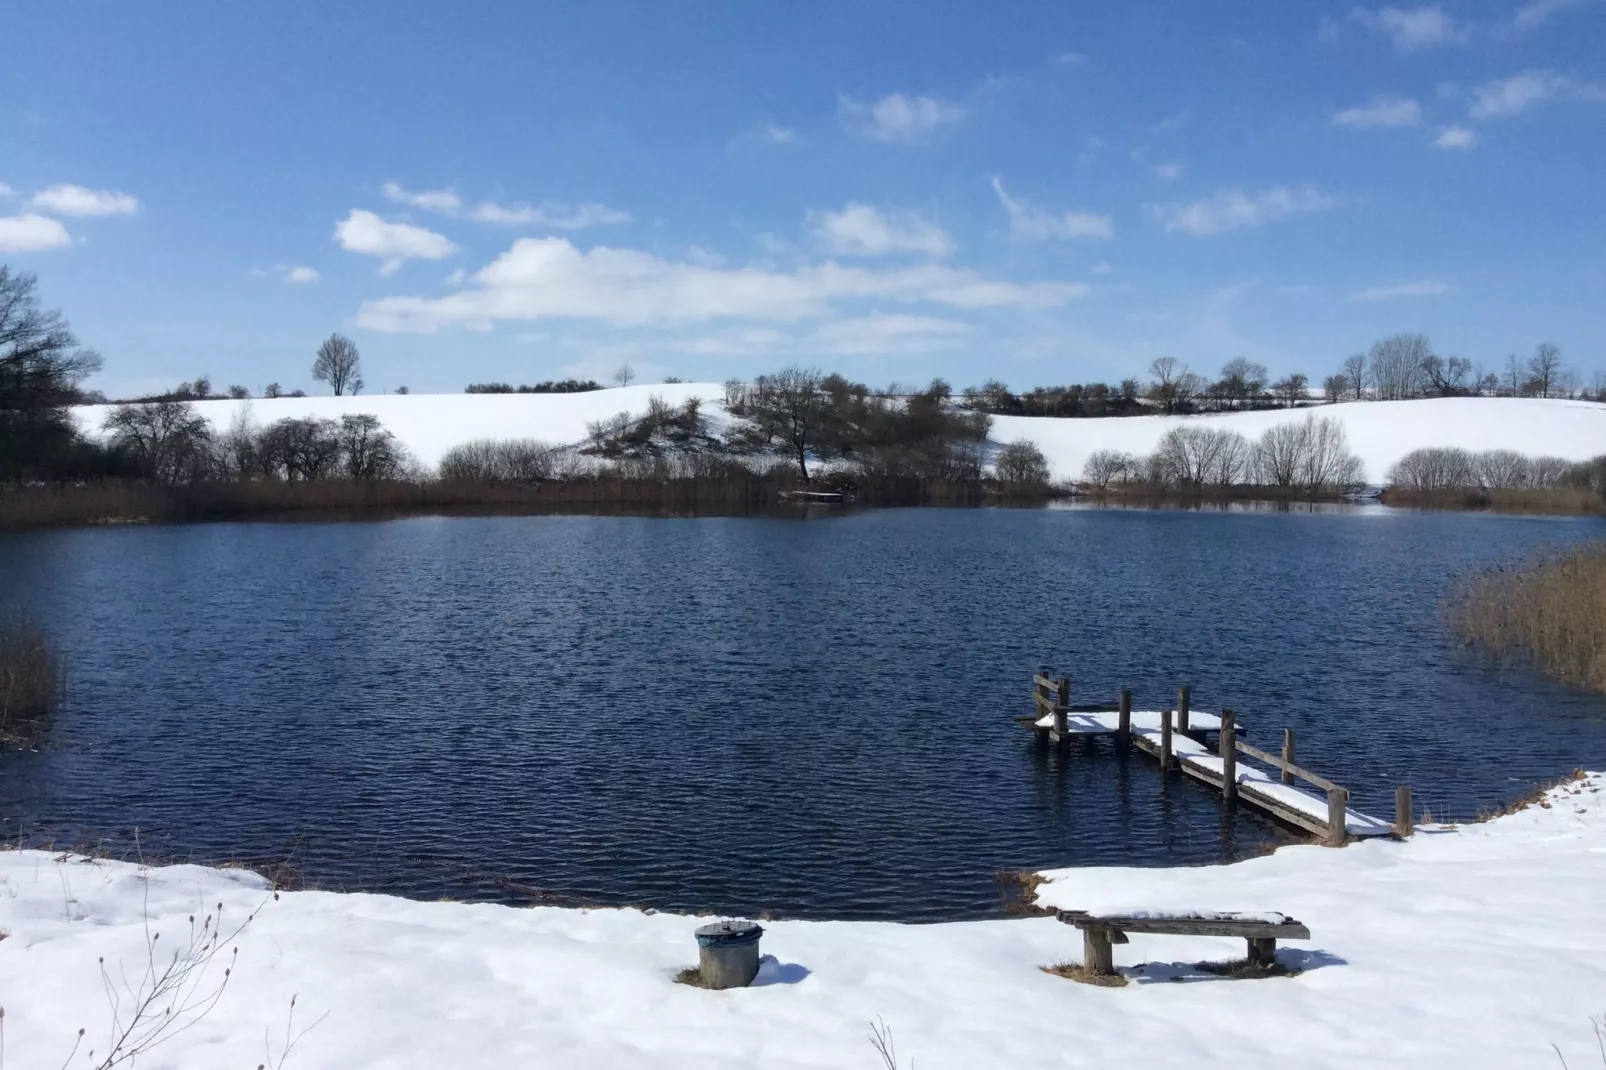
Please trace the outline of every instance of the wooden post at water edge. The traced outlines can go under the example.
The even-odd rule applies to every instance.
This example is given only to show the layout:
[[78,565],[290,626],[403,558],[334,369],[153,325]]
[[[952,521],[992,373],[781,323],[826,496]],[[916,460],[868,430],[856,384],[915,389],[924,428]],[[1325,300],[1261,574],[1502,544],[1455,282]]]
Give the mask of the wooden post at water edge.
[[1124,744],[1130,742],[1131,728],[1131,690],[1123,689],[1120,693],[1118,709],[1118,729],[1117,738],[1119,743]]
[[1407,785],[1401,785],[1396,787],[1396,809],[1395,834],[1401,838],[1408,838],[1414,830],[1414,818],[1412,810],[1412,788]]
[[1172,738],[1172,710],[1166,709],[1161,712],[1161,739],[1160,768],[1162,776],[1169,772],[1172,764],[1173,743]]
[[1222,790],[1224,800],[1230,802],[1235,801],[1238,793],[1237,788],[1236,766],[1237,748],[1235,712],[1223,708],[1220,719],[1219,755],[1222,762]]
[[1053,729],[1056,742],[1063,744],[1067,741],[1068,729],[1067,718],[1070,701],[1070,678],[1061,676],[1057,684],[1057,699],[1053,712]]
[[1346,789],[1335,787],[1328,790],[1328,815],[1326,845],[1341,847],[1347,843],[1347,813],[1349,794]]
[[1285,728],[1282,755],[1284,765],[1281,772],[1281,784],[1291,785],[1295,779],[1290,767],[1295,764],[1295,737],[1292,728]]
[[1177,691],[1177,730],[1185,734],[1190,731],[1190,710],[1191,688],[1187,686],[1180,686]]

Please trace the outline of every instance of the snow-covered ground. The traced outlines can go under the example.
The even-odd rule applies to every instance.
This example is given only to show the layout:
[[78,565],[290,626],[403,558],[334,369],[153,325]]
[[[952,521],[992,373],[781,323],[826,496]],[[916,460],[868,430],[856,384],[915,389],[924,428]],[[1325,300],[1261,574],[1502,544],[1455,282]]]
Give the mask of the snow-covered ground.
[[[1482,450],[1499,448],[1579,460],[1606,453],[1606,404],[1536,399],[1453,398],[1387,402],[1352,402],[1301,411],[1274,410],[1188,417],[1139,417],[1088,419],[994,417],[992,439],[1000,445],[1027,438],[1041,446],[1057,479],[1079,479],[1088,454],[1100,449],[1117,449],[1140,455],[1151,453],[1169,428],[1184,424],[1231,428],[1254,439],[1274,424],[1302,418],[1306,411],[1341,420],[1371,482],[1383,482],[1390,467],[1412,449],[1437,446]],[[704,400],[704,412],[717,421],[723,416],[721,383],[636,385],[571,395],[373,395],[200,402],[195,408],[222,431],[246,403],[259,423],[311,415],[334,418],[346,413],[375,414],[424,464],[433,466],[450,447],[473,439],[527,437],[565,446],[583,440],[587,424],[626,410],[639,416],[655,393],[676,406],[693,395]],[[86,430],[98,430],[107,413],[104,405],[74,410]]]
[[[366,1067],[849,1068],[882,1066],[866,1037],[877,1016],[891,1026],[902,1065],[935,1068],[1088,1066],[1267,1068],[1454,1067],[1470,1070],[1557,1066],[1554,1042],[1577,1070],[1599,1059],[1589,1018],[1606,1010],[1606,796],[1598,774],[1553,791],[1544,804],[1482,825],[1423,828],[1408,842],[1365,841],[1341,850],[1300,846],[1234,865],[1179,869],[1058,870],[1040,894],[1046,904],[1094,911],[1283,912],[1308,924],[1313,939],[1279,947],[1279,963],[1302,972],[1290,977],[1226,980],[1190,967],[1200,960],[1242,957],[1242,940],[1134,935],[1114,952],[1128,987],[1094,988],[1046,974],[1037,967],[1080,958],[1080,934],[1050,918],[926,925],[785,921],[768,923],[761,950],[771,957],[754,988],[714,993],[674,984],[674,972],[696,959],[692,930],[707,919],[625,910],[524,909],[308,891],[271,898],[253,874],[184,866],[145,871],[128,864],[66,860],[38,851],[0,853],[0,964],[6,1066],[12,1070],[61,1067],[80,1029],[101,1059],[112,1017],[98,964],[102,958],[115,989],[138,985],[147,965],[147,931],[158,934],[157,969],[188,930],[185,919],[224,904],[225,922],[259,911],[240,937],[234,973],[211,1013],[137,1063],[150,1068],[278,1065],[292,994],[298,995],[292,1034],[316,1021],[283,1065],[293,1069]],[[204,996],[222,976],[219,957],[196,989]]]

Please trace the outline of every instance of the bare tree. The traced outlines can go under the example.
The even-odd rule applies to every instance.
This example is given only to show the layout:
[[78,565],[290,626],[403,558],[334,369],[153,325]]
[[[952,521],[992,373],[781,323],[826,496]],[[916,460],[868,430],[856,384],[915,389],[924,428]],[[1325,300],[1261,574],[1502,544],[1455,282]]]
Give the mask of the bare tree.
[[822,375],[818,369],[792,365],[773,375],[761,377],[754,404],[755,416],[759,423],[770,427],[788,442],[795,455],[804,482],[810,481],[807,465],[808,452],[814,447],[828,416],[828,406],[820,387]]
[[1417,396],[1421,379],[1423,361],[1431,352],[1430,342],[1424,334],[1406,332],[1381,340],[1372,346],[1369,358],[1369,371],[1379,399],[1394,400]]
[[1114,482],[1126,482],[1139,476],[1142,470],[1142,461],[1134,455],[1120,451],[1104,449],[1095,451],[1088,456],[1083,468],[1083,481],[1102,489]]
[[1155,482],[1197,487],[1209,484],[1225,485],[1237,481],[1246,470],[1250,454],[1249,445],[1242,435],[1228,430],[1196,427],[1176,427],[1165,435],[1150,463],[1151,479]]
[[1430,353],[1421,363],[1421,371],[1433,391],[1442,397],[1459,395],[1466,392],[1465,381],[1471,369],[1471,361],[1464,358],[1454,356],[1445,358]]
[[1323,382],[1323,389],[1325,400],[1330,403],[1336,403],[1342,401],[1349,393],[1350,385],[1348,376],[1342,372],[1326,377]]
[[630,364],[627,363],[620,366],[614,373],[612,379],[621,387],[628,386],[636,377],[636,372]]
[[360,359],[357,346],[349,339],[337,333],[332,335],[319,346],[312,370],[314,380],[328,383],[338,397],[348,392],[353,395],[359,393],[363,383],[360,374]]
[[1335,418],[1318,418],[1313,415],[1307,418],[1307,458],[1301,481],[1306,490],[1312,493],[1330,489],[1346,490],[1364,483],[1365,474],[1363,462],[1349,450],[1346,431],[1342,422]]
[[116,406],[106,417],[103,425],[113,447],[124,453],[144,476],[163,482],[173,483],[206,477],[212,436],[208,420],[196,414],[189,403],[181,401],[158,401]]
[[1472,454],[1460,449],[1424,448],[1407,453],[1390,470],[1388,480],[1390,484],[1420,491],[1427,491],[1465,488],[1477,485],[1476,465]]
[[1309,419],[1302,422],[1289,422],[1276,425],[1264,432],[1256,445],[1255,464],[1257,479],[1264,484],[1281,487],[1291,487],[1300,483],[1308,464],[1310,430],[1313,422]]
[[1475,474],[1479,485],[1486,489],[1508,489],[1528,486],[1530,481],[1530,465],[1527,457],[1517,451],[1496,449],[1481,452],[1474,457]]
[[1148,392],[1150,399],[1161,405],[1167,415],[1187,410],[1207,385],[1201,376],[1189,371],[1188,366],[1175,358],[1167,356],[1158,358],[1151,363],[1149,370],[1152,380]]
[[1366,354],[1356,353],[1345,359],[1341,367],[1341,372],[1347,379],[1349,388],[1356,400],[1362,400],[1368,379]]
[[79,398],[78,383],[100,368],[100,357],[92,351],[81,349],[60,312],[40,309],[35,292],[37,279],[31,274],[14,274],[0,264],[0,479],[19,479],[43,473],[56,466],[63,452],[77,440],[77,432],[67,408]]
[[341,417],[340,432],[341,454],[348,477],[361,482],[396,478],[403,466],[403,449],[391,432],[384,428],[376,416],[369,414],[346,414]]
[[1528,361],[1530,380],[1536,393],[1541,397],[1549,397],[1553,388],[1562,375],[1561,349],[1552,343],[1543,343],[1536,347],[1535,355]]
[[1515,354],[1509,354],[1503,384],[1509,396],[1516,397],[1522,395],[1525,382],[1523,375],[1521,362]]
[[1048,484],[1051,477],[1047,459],[1035,442],[1028,440],[1019,440],[1003,447],[995,459],[995,473],[1001,482],[1014,485],[1041,486]]
[[1223,367],[1218,386],[1222,395],[1236,406],[1241,407],[1263,392],[1269,374],[1265,366],[1242,357],[1230,359]]
[[1284,405],[1290,408],[1297,407],[1301,401],[1307,400],[1309,380],[1305,374],[1295,372],[1272,385],[1272,392]]

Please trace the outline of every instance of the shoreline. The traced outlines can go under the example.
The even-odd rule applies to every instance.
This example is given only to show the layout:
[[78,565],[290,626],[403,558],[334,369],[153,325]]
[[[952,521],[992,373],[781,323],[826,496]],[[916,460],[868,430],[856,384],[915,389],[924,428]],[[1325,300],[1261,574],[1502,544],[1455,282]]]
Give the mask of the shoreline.
[[222,908],[226,931],[255,913],[231,944],[239,953],[217,1004],[163,1049],[176,1066],[261,1059],[263,1037],[302,1033],[287,1067],[494,1065],[523,1056],[546,1066],[876,1066],[866,1034],[877,1020],[894,1030],[899,1056],[918,1065],[1051,1065],[1073,1050],[1161,1067],[1270,1065],[1295,1033],[1312,1067],[1460,1065],[1476,1070],[1547,1063],[1554,1043],[1578,1065],[1594,1048],[1590,1022],[1604,999],[1594,949],[1606,940],[1606,918],[1592,904],[1606,872],[1606,778],[1597,772],[1549,790],[1530,807],[1477,824],[1420,827],[1408,842],[1370,841],[1339,849],[1303,845],[1233,864],[1167,869],[1111,867],[1045,871],[1037,899],[1043,906],[1092,910],[1280,911],[1308,924],[1312,939],[1278,945],[1279,977],[1225,978],[1198,965],[1242,957],[1242,939],[1137,935],[1114,951],[1126,988],[1085,986],[1044,971],[1081,958],[1080,934],[1050,917],[940,923],[767,921],[760,976],[751,988],[712,993],[674,983],[677,972],[695,961],[695,917],[646,911],[419,902],[363,893],[277,892],[255,873],[188,866],[155,869],[27,851],[0,851],[0,968],[29,981],[6,997],[7,1049],[14,1067],[59,1066],[80,1026],[99,1050],[110,1015],[96,962],[134,978],[148,957],[147,931],[182,940],[187,918]]

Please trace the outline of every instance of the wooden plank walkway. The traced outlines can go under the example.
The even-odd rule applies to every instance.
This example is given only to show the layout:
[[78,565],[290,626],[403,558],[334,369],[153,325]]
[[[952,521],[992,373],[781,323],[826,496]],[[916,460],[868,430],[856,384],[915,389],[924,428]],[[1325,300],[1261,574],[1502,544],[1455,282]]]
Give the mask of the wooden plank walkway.
[[[1285,823],[1317,835],[1335,847],[1355,838],[1410,835],[1412,824],[1410,787],[1397,788],[1395,821],[1390,822],[1348,807],[1349,791],[1294,763],[1293,731],[1285,731],[1281,757],[1251,746],[1237,738],[1245,730],[1230,710],[1217,715],[1191,711],[1189,688],[1179,688],[1176,710],[1133,710],[1130,692],[1123,691],[1118,705],[1070,705],[1070,681],[1066,678],[1050,679],[1044,670],[1033,678],[1036,716],[1015,718],[1032,729],[1042,741],[1061,745],[1074,738],[1112,737],[1119,744],[1128,742],[1161,764],[1163,772],[1174,769],[1221,792],[1225,801],[1242,801]],[[1296,779],[1314,785],[1323,795],[1294,785]],[[1273,768],[1272,774],[1245,761],[1251,758]],[[1207,745],[1209,733],[1217,737],[1214,751]]]

